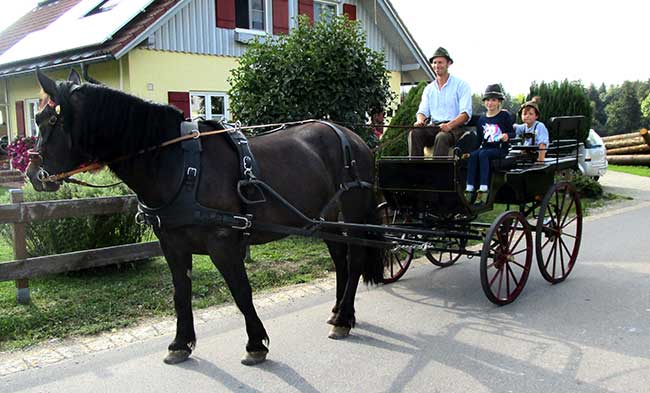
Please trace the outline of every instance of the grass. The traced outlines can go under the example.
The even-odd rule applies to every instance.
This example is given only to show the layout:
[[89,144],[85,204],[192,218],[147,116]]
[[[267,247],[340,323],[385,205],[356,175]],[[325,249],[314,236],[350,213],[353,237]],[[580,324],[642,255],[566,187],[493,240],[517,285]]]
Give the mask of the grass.
[[[30,281],[32,303],[28,305],[17,305],[15,299],[15,286],[13,282],[0,282],[0,351],[23,348],[46,340],[77,335],[98,333],[132,325],[145,318],[174,315],[172,296],[173,289],[171,277],[164,259],[158,258],[147,262],[126,264],[44,277]],[[247,271],[254,291],[310,281],[327,275],[333,266],[324,243],[311,239],[289,238],[264,245],[251,247],[252,262],[247,263]],[[193,265],[193,306],[198,309],[231,301],[230,293],[222,278],[208,257],[195,255]]]
[[650,167],[642,166],[629,166],[613,165],[609,165],[608,170],[626,173],[641,176],[650,177]]

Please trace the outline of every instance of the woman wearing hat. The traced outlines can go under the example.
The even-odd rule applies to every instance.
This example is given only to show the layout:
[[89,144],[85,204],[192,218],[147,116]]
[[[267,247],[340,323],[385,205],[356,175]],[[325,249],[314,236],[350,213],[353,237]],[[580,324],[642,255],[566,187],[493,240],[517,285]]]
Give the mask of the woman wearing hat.
[[433,147],[433,156],[448,156],[460,137],[469,130],[465,125],[472,116],[472,107],[471,90],[468,84],[462,80],[449,74],[448,69],[453,62],[445,48],[439,47],[429,60],[436,75],[436,79],[425,87],[422,95],[421,102],[416,115],[415,127],[424,127],[427,123],[427,119],[430,119],[429,123],[439,126],[434,128],[417,128],[410,131],[408,136],[409,156],[424,156],[424,147]]
[[490,160],[497,158],[504,158],[508,151],[508,145],[507,141],[514,136],[511,117],[509,112],[500,109],[504,98],[505,98],[500,84],[492,84],[487,87],[483,97],[483,102],[488,112],[479,118],[477,125],[477,132],[482,132],[481,145],[479,149],[474,151],[470,155],[468,166],[466,192],[474,192],[476,188],[476,179],[478,173],[479,175],[479,193],[487,193],[490,177]]

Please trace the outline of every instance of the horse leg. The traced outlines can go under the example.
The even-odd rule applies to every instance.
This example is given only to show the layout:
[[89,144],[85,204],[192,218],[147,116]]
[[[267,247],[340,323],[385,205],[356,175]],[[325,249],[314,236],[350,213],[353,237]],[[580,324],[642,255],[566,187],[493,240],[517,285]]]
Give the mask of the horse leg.
[[347,261],[348,245],[340,242],[326,242],[330,254],[335,266],[336,276],[336,301],[334,306],[332,309],[332,314],[327,321],[327,324],[334,325],[340,308],[340,304],[344,296],[348,280],[348,263]]
[[244,261],[245,249],[239,246],[239,238],[233,236],[229,241],[211,242],[208,251],[213,262],[224,278],[234,299],[237,306],[244,316],[248,338],[245,355],[240,362],[245,365],[254,365],[265,361],[269,349],[264,345],[269,343],[269,338],[265,329],[255,310],[252,298],[252,290],[245,270]]
[[[338,274],[339,268],[337,264],[337,313],[332,320],[333,326],[328,337],[334,339],[346,338],[356,322],[354,303],[360,276],[364,274],[364,281],[371,283],[378,283],[382,281],[383,269],[381,262],[381,254],[375,249],[368,247],[352,245],[347,246],[347,253],[345,263],[339,263],[345,267],[345,280],[338,282]],[[343,215],[346,222],[369,223],[376,223],[376,214],[373,194],[366,190],[355,190],[343,195],[341,199]],[[349,231],[352,237],[371,238],[377,236],[358,231]]]
[[168,364],[174,364],[182,362],[188,359],[196,344],[196,337],[193,322],[193,317],[191,299],[192,283],[191,285],[192,254],[187,252],[182,252],[173,250],[169,247],[164,246],[166,243],[161,241],[161,245],[168,265],[171,272],[174,289],[174,302],[177,319],[176,335],[174,339],[168,347],[168,354],[163,361]]

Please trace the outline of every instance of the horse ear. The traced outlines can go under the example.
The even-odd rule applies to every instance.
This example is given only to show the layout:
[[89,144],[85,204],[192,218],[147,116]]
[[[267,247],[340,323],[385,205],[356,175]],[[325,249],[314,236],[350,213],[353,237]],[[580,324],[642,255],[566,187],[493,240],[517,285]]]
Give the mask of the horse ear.
[[68,81],[70,81],[77,85],[81,85],[81,78],[78,72],[73,68],[70,73],[68,77]]
[[38,81],[44,92],[50,96],[50,97],[55,98],[57,93],[56,83],[42,72],[38,67],[36,71]]

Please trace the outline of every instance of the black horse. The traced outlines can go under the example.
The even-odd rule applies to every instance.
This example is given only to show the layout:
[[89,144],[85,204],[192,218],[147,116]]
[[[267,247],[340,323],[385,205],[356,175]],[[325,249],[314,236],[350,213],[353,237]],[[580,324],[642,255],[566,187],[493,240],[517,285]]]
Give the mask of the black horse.
[[[171,106],[156,104],[107,87],[81,82],[78,74],[73,71],[67,81],[53,81],[37,70],[38,80],[45,94],[43,106],[36,118],[40,134],[27,175],[37,191],[53,191],[59,188],[59,182],[43,181],[47,176],[69,171],[91,162],[104,163],[135,192],[142,203],[150,207],[163,206],[173,199],[183,176],[183,152],[180,143],[141,152],[179,136],[179,128],[184,119],[180,111]],[[249,365],[265,361],[269,339],[253,305],[251,289],[243,262],[245,251],[242,230],[223,225],[202,223],[172,228],[154,227],[172,275],[177,323],[176,336],[169,346],[165,363],[176,363],[186,360],[194,349],[196,341],[191,303],[192,254],[208,254],[223,276],[239,309],[244,314],[248,339],[243,363]],[[340,137],[328,125],[312,122],[274,133],[250,139],[250,147],[259,165],[259,177],[306,216],[316,218],[340,187],[345,169]],[[344,338],[355,324],[354,299],[361,274],[367,284],[382,282],[383,269],[381,249],[328,241],[327,245],[336,268],[336,302],[328,322],[333,325],[329,338]],[[196,198],[202,206],[238,214],[245,207],[236,189],[240,174],[238,155],[224,135],[201,137],[200,174]],[[370,188],[352,188],[340,195],[339,202],[322,218],[335,222],[341,215],[346,222],[370,223],[375,221],[375,202],[373,192]],[[301,227],[305,222],[276,199],[267,195],[267,201],[254,206],[254,221]],[[360,180],[373,182],[373,161],[371,152],[360,137],[342,127],[351,147]],[[252,244],[259,244],[279,239],[284,236],[268,231],[253,230],[247,240]],[[199,131],[222,128],[219,123],[201,122]]]

